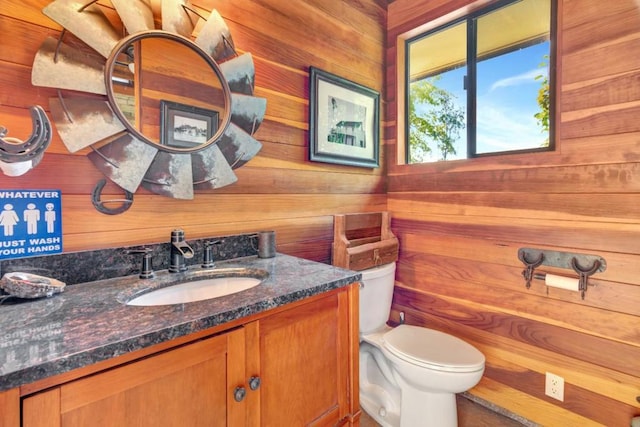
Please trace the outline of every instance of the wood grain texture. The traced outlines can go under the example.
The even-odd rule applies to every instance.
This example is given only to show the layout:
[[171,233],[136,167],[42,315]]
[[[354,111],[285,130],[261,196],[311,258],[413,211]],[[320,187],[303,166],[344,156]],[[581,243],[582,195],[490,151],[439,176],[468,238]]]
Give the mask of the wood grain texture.
[[[197,191],[193,201],[182,201],[160,197],[141,188],[136,192],[132,209],[123,214],[110,217],[99,213],[91,206],[90,195],[101,175],[86,157],[90,148],[71,155],[54,131],[53,140],[39,167],[16,179],[0,175],[0,188],[11,189],[43,188],[60,189],[63,195],[63,240],[65,252],[164,241],[172,228],[183,227],[190,238],[272,229],[278,230],[278,250],[324,262],[331,262],[332,214],[382,210],[386,208],[385,167],[371,169],[312,162],[308,161],[309,66],[316,66],[382,92],[384,70],[386,10],[376,1],[322,1],[244,0],[230,3],[199,0],[191,3],[206,15],[214,6],[226,21],[239,53],[251,52],[256,68],[256,95],[268,99],[265,119],[255,136],[264,147],[246,166],[235,170],[239,182],[219,190]],[[56,89],[31,86],[31,67],[35,54],[47,36],[58,37],[62,28],[41,12],[49,0],[9,1],[0,9],[0,28],[12,37],[4,39],[0,47],[0,124],[9,129],[9,135],[26,139],[32,130],[28,107],[38,103],[48,112],[49,98],[56,96]],[[103,191],[103,200],[122,198],[122,191],[110,182]],[[119,26],[112,6],[108,0],[99,0],[100,8]],[[87,49],[81,41],[67,32],[63,41],[77,48]]]
[[20,393],[18,388],[12,389],[0,393],[0,427],[19,427],[20,425],[21,413],[19,397]]
[[[558,59],[559,63],[557,151],[538,155],[513,155],[420,165],[398,165],[394,158],[399,154],[387,152],[388,204],[392,217],[392,229],[401,243],[391,320],[397,323],[401,310],[409,323],[427,326],[460,336],[480,349],[488,359],[484,379],[470,392],[544,426],[626,426],[640,411],[640,372],[637,361],[640,354],[639,316],[640,290],[640,217],[639,202],[640,132],[637,119],[640,108],[640,64],[637,59],[640,47],[640,13],[636,1],[623,0],[609,6],[597,1],[559,0]],[[519,247],[602,255],[608,262],[607,271],[592,276],[584,301],[577,292],[547,287],[536,279],[527,290],[522,275],[524,265],[516,258]],[[445,2],[397,0],[390,4],[387,31],[387,85],[397,87],[396,39],[412,29],[481,3],[472,1]],[[385,148],[396,153],[404,141],[397,136],[401,98],[396,91],[389,91]],[[544,396],[544,372],[552,372],[565,378],[565,402]],[[575,277],[574,271],[543,266],[537,270]]]

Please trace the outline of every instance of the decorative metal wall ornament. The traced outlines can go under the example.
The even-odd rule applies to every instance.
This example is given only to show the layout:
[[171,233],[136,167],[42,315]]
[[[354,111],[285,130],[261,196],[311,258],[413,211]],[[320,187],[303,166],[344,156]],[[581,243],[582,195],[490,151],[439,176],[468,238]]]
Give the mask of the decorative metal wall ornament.
[[32,120],[32,132],[28,139],[23,141],[13,137],[7,137],[8,130],[4,127],[0,126],[0,169],[6,176],[18,176],[22,175],[38,165],[51,141],[51,126],[48,118],[41,106],[32,106],[30,109]]
[[[63,143],[71,153],[89,147],[93,150],[87,156],[103,174],[126,191],[133,193],[141,186],[157,194],[180,199],[193,199],[193,189],[216,189],[235,182],[237,178],[233,170],[243,165],[258,153],[262,146],[253,136],[264,118],[267,99],[254,97],[255,71],[250,53],[237,55],[229,29],[218,12],[214,10],[206,19],[193,9],[188,0],[161,0],[161,29],[156,29],[154,15],[149,2],[141,0],[111,0],[113,5],[128,35],[122,38],[95,0],[55,0],[43,9],[43,13],[63,27],[59,40],[47,38],[34,58],[31,84],[58,89],[58,97],[50,99],[51,115]],[[114,82],[119,80],[115,71],[137,43],[150,39],[168,40],[185,46],[205,61],[219,80],[217,89],[223,102],[216,133],[205,142],[189,149],[165,145],[151,139],[130,122],[118,105],[114,93]],[[62,42],[66,31],[71,32],[95,52],[82,52]],[[131,72],[132,86],[141,65],[132,60],[127,65]],[[75,92],[63,95],[63,89]],[[76,93],[85,91],[91,97]]]

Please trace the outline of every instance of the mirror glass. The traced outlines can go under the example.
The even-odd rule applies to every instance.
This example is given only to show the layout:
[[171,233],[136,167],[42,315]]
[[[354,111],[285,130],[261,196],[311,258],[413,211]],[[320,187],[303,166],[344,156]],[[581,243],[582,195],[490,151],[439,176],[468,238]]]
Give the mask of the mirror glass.
[[106,70],[107,94],[113,110],[130,132],[140,139],[162,150],[172,152],[193,152],[204,148],[219,139],[230,120],[230,94],[228,86],[216,62],[190,40],[175,34],[158,31],[150,31],[135,34],[122,40],[114,50],[107,62]]

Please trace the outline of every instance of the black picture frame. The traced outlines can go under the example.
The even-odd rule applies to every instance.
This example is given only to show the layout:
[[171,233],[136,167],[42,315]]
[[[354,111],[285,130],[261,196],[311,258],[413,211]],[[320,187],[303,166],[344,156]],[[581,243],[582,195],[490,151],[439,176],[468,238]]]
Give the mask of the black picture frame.
[[377,91],[314,67],[310,67],[309,138],[309,161],[373,168],[379,167],[379,157],[380,95]]
[[160,105],[161,115],[160,126],[161,144],[178,148],[192,148],[204,143],[210,139],[217,130],[219,113],[216,111],[169,101],[161,100]]

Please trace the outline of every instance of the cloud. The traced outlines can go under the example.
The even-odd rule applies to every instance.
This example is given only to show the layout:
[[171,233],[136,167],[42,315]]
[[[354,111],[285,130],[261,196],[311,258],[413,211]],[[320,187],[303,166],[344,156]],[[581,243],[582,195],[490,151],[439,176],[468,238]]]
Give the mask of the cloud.
[[546,137],[540,132],[540,127],[533,116],[534,112],[523,110],[506,109],[502,106],[495,106],[485,102],[477,113],[477,139],[476,144],[479,152],[490,152],[531,148],[538,148]]
[[495,82],[491,85],[490,92],[497,88],[504,87],[515,86],[523,84],[539,83],[539,80],[535,80],[536,77],[541,75],[546,76],[549,71],[545,68],[537,68],[515,76],[502,79]]

